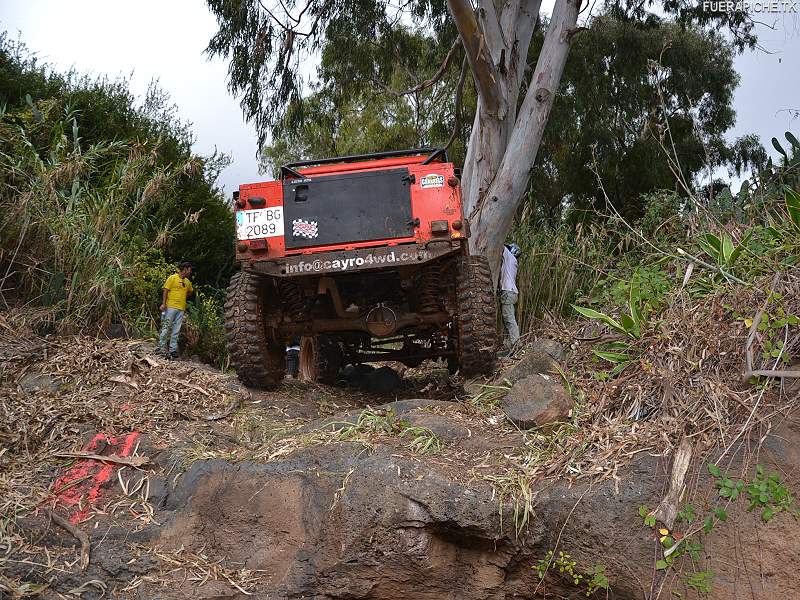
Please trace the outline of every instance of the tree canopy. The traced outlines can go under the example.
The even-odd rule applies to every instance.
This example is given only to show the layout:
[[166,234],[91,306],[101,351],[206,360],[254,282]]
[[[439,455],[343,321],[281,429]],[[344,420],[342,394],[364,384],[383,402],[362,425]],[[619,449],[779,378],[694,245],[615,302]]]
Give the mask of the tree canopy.
[[[155,230],[187,220],[164,247],[165,258],[172,261],[191,260],[197,264],[197,279],[202,282],[220,285],[232,268],[234,233],[231,211],[215,182],[219,171],[228,164],[228,157],[218,154],[198,158],[192,151],[193,135],[189,124],[178,119],[176,107],[156,82],[152,82],[145,97],[140,101],[131,90],[126,79],[91,78],[72,71],[62,74],[43,63],[21,43],[9,40],[5,33],[0,38],[0,103],[6,106],[6,120],[19,120],[18,112],[28,110],[39,111],[38,102],[56,101],[63,113],[72,116],[83,147],[114,142],[138,144],[153,151],[153,169],[168,169],[183,165],[192,165],[169,195],[146,207]],[[42,139],[38,150],[45,159],[50,140]],[[95,180],[88,183],[93,185],[103,183]]]
[[[255,125],[263,148],[271,133],[276,137],[305,125],[306,116],[319,117],[319,110],[341,113],[326,124],[343,127],[345,118],[368,106],[376,114],[375,94],[401,95],[414,110],[416,139],[424,138],[433,123],[441,124],[442,118],[420,119],[420,93],[443,83],[449,85],[453,99],[451,141],[464,133],[459,117],[467,71],[475,92],[474,110],[465,116],[468,126],[462,176],[462,197],[471,232],[470,251],[487,256],[493,269],[499,264],[499,248],[523,199],[530,190],[529,183],[556,95],[569,89],[560,85],[571,46],[579,42],[584,27],[578,25],[579,14],[588,7],[580,0],[557,0],[547,24],[539,18],[540,0],[478,0],[474,4],[467,0],[413,0],[397,5],[385,0],[306,0],[301,4],[292,0],[267,3],[261,0],[207,0],[220,28],[209,43],[208,54],[229,59],[229,89],[241,97],[245,117]],[[643,37],[647,27],[665,16],[674,20],[674,32],[708,32],[722,26],[731,32],[734,49],[753,45],[752,21],[744,12],[723,13],[699,2],[610,0],[604,4],[608,14],[620,21],[635,21],[645,27],[632,47],[653,48]],[[393,116],[408,121],[395,109],[364,125],[378,134],[403,133]],[[686,103],[681,96],[664,97],[663,114],[679,116]],[[295,138],[294,146],[286,139],[273,146],[279,155],[300,149],[308,142]],[[720,104],[689,97],[699,111]],[[341,147],[342,138],[335,133],[325,136],[331,147]],[[708,129],[697,136],[714,145],[717,134]],[[647,67],[658,91],[664,74]],[[417,82],[403,90],[395,88],[398,78]],[[680,166],[668,169],[680,182],[686,174]],[[714,115],[711,120],[724,128],[726,115]],[[380,134],[381,142],[396,139]],[[440,65],[429,76],[431,63]],[[688,118],[674,127],[687,127]],[[541,45],[530,42],[541,35]],[[724,95],[725,84],[716,86]]]
[[[596,180],[599,174],[615,208],[631,220],[642,216],[642,195],[659,189],[677,189],[675,169],[691,185],[710,168],[725,166],[740,172],[764,160],[759,141],[751,136],[729,145],[724,136],[734,123],[733,94],[739,79],[732,64],[735,47],[719,33],[694,26],[685,27],[675,20],[651,17],[643,21],[609,12],[596,18],[574,41],[531,180],[529,212],[554,224],[569,208],[574,218],[585,220],[604,208]],[[305,101],[302,120],[290,112],[275,125],[273,140],[262,151],[263,169],[274,172],[278,165],[293,160],[444,143],[453,129],[456,107],[452,91],[458,84],[459,71],[456,59],[438,83],[406,97],[395,93],[431,78],[452,47],[449,36],[441,41],[419,30],[397,28],[393,33],[405,50],[393,63],[380,52],[362,54],[355,65],[333,48],[323,52],[320,72],[325,75]],[[456,163],[464,160],[470,125],[462,120],[450,153]],[[468,114],[474,110],[477,94],[469,77],[464,85],[462,111]],[[527,62],[534,64],[544,39],[541,31],[535,35]],[[381,76],[392,84],[370,91],[369,81]]]

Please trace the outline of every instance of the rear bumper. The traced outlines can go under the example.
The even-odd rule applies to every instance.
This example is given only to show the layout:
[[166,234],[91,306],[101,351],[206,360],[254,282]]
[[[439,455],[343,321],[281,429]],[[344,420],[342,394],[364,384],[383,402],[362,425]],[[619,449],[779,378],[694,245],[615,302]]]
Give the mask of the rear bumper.
[[461,241],[447,241],[443,240],[426,244],[407,244],[385,247],[366,248],[282,257],[278,259],[258,261],[247,261],[242,267],[262,274],[281,277],[291,277],[309,275],[347,273],[420,265],[445,256],[461,252]]

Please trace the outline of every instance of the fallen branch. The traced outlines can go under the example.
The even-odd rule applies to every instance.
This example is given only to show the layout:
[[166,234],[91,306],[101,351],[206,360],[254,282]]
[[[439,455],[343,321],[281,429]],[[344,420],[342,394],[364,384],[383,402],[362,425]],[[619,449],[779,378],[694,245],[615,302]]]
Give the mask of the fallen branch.
[[691,461],[693,450],[692,442],[688,438],[684,438],[680,444],[674,456],[670,482],[670,487],[667,494],[659,505],[654,514],[657,520],[663,523],[667,528],[671,530],[674,524],[677,514],[677,506],[683,492],[686,474]]
[[726,280],[744,285],[749,285],[745,281],[729,273],[718,266],[706,262],[688,253],[684,250],[678,247],[676,250],[680,256],[698,265],[721,274]]
[[760,369],[748,372],[746,375],[746,379],[748,379],[752,376],[757,376],[781,378],[800,378],[800,371],[794,370],[774,370]]
[[51,521],[69,533],[81,543],[81,567],[84,572],[89,565],[90,557],[90,543],[88,535],[73,525],[68,521],[59,515],[50,510],[44,509]]
[[88,453],[72,452],[63,452],[52,454],[56,457],[75,458],[93,460],[130,466],[136,468],[140,468],[144,465],[149,463],[149,457],[143,456],[139,456],[123,457],[115,455],[110,455],[106,456]]
[[177,380],[176,383],[178,383],[196,391],[202,394],[203,396],[208,397],[210,396],[209,392],[200,386],[184,380]]

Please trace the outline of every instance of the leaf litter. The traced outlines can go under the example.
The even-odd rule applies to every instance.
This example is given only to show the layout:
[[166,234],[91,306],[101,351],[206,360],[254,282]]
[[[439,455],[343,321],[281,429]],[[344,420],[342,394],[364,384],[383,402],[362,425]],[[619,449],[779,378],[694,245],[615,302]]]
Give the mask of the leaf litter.
[[[676,293],[659,316],[648,325],[640,340],[628,340],[634,361],[614,377],[598,377],[605,366],[579,331],[586,323],[548,322],[542,333],[572,347],[560,373],[577,401],[569,422],[539,430],[519,431],[504,420],[498,400],[508,388],[504,383],[485,386],[487,392],[453,403],[452,408],[432,407],[423,409],[464,425],[472,438],[491,438],[494,443],[480,449],[444,442],[439,451],[422,458],[406,447],[407,441],[378,427],[361,427],[350,440],[368,449],[378,443],[390,444],[467,484],[491,484],[499,501],[513,503],[518,534],[531,518],[537,490],[546,479],[620,481],[621,471],[638,453],[667,456],[687,437],[703,454],[730,448],[736,440],[745,440],[757,428],[762,435],[772,418],[788,413],[792,400],[787,380],[764,377],[743,381],[749,357],[753,370],[774,370],[779,363],[765,349],[776,335],[781,339],[781,357],[800,354],[800,329],[792,323],[747,335],[759,311],[800,314],[800,270],[794,269],[749,288],[738,287],[702,298],[690,298],[685,290]],[[167,362],[150,355],[142,342],[85,338],[41,338],[29,333],[22,315],[0,314],[0,392],[4,401],[0,407],[0,509],[6,517],[0,530],[0,548],[8,557],[13,546],[27,543],[14,526],[14,516],[34,509],[50,497],[49,480],[60,465],[57,453],[78,452],[86,432],[142,430],[166,443],[186,440],[186,425],[199,424],[185,460],[215,459],[275,461],[311,444],[342,443],[342,427],[308,428],[308,417],[289,414],[281,403],[268,407],[282,412],[279,419],[263,410],[270,401],[270,395],[248,403],[248,392],[231,377],[201,365]],[[278,392],[299,404],[313,402],[319,414],[338,414],[369,402],[352,390],[341,391],[289,383]],[[176,560],[197,581],[209,575],[250,592],[256,574],[205,564],[202,554],[161,550],[165,566]],[[146,484],[123,483],[119,483],[126,495],[107,508],[115,511],[138,495],[137,513],[144,523],[155,521],[151,506],[148,510]],[[28,374],[46,376],[42,384],[51,388],[26,391],[23,384]],[[215,420],[228,426],[230,433],[209,432]],[[229,442],[224,450],[212,440],[221,437]],[[136,586],[153,578],[149,574],[130,584]]]

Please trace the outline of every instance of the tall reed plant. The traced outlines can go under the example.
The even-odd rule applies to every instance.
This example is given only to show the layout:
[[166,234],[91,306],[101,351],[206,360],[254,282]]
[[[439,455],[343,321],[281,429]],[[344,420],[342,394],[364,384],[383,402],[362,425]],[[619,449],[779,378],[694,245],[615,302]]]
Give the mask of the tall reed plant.
[[602,275],[609,260],[608,238],[603,229],[595,225],[562,225],[555,229],[539,229],[531,223],[522,223],[517,225],[512,235],[523,251],[520,261],[517,284],[519,291],[518,305],[521,331],[528,333],[536,320],[547,314],[560,315],[569,313],[570,305],[581,292],[591,289]]
[[23,299],[32,303],[49,305],[58,328],[79,331],[96,330],[123,318],[122,302],[143,249],[164,247],[181,223],[154,224],[153,214],[159,202],[173,192],[180,178],[196,168],[190,164],[161,166],[157,163],[158,143],[123,140],[82,144],[79,125],[80,115],[50,98],[13,113],[0,112],[0,297],[5,304]]

